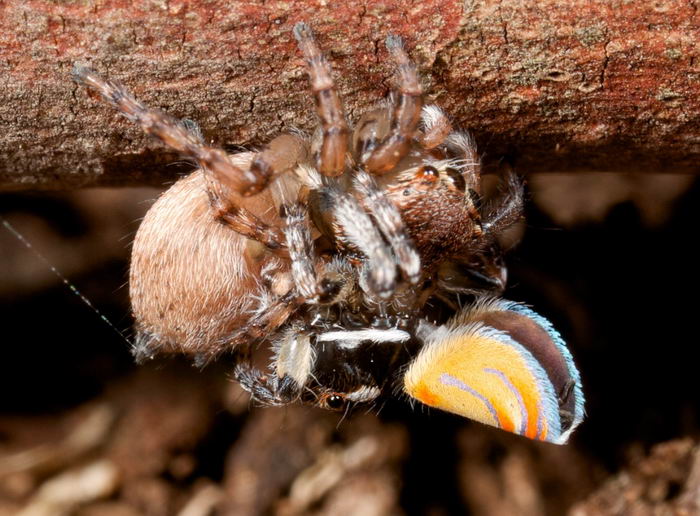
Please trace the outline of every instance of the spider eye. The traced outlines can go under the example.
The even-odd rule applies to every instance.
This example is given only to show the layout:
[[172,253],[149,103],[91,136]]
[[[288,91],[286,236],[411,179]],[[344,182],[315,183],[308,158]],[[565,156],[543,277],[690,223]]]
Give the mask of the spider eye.
[[466,188],[466,183],[461,173],[457,170],[453,168],[448,168],[444,171],[451,182],[453,187],[457,190],[461,192],[465,192]]
[[438,170],[434,167],[429,165],[424,165],[419,168],[416,175],[420,182],[426,185],[435,185],[439,180],[439,174]]
[[325,408],[332,410],[340,410],[344,408],[345,404],[345,397],[340,394],[336,393],[332,393],[323,397],[320,401],[320,405]]

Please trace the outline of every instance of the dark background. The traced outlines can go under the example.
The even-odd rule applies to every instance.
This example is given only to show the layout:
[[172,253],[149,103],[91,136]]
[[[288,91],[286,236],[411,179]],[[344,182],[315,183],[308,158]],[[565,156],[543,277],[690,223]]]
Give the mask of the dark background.
[[[126,341],[54,276],[46,265],[4,228],[0,228],[0,322],[2,326],[0,380],[0,514],[12,514],[22,507],[68,508],[79,514],[176,514],[182,510],[244,514],[564,514],[624,514],[632,507],[680,507],[698,492],[691,476],[699,427],[697,308],[697,225],[700,220],[700,182],[684,175],[546,174],[529,177],[527,217],[520,242],[508,255],[510,278],[506,298],[526,302],[551,320],[565,337],[581,371],[589,415],[566,447],[539,444],[452,416],[391,401],[378,412],[356,413],[349,417],[305,407],[251,408],[246,395],[227,377],[232,366],[225,358],[201,371],[176,358],[139,366],[133,364]],[[130,240],[157,190],[117,189],[44,194],[5,194],[0,197],[0,215],[7,219],[128,338],[130,322],[126,283]],[[40,486],[64,478],[66,499],[58,502]],[[97,463],[108,473],[100,481],[76,474]],[[628,483],[619,484],[621,470],[628,472]]]

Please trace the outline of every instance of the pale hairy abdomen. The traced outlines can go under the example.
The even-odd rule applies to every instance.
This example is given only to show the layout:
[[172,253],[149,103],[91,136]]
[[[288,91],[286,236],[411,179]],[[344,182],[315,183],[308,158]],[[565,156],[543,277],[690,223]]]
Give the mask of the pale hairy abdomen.
[[[226,349],[231,334],[246,323],[255,300],[251,294],[258,291],[260,270],[263,265],[273,262],[281,268],[287,265],[258,247],[256,254],[254,244],[217,220],[211,210],[203,173],[199,170],[177,182],[160,197],[147,213],[134,239],[130,272],[130,294],[137,334],[135,353],[143,358],[158,352],[176,352],[213,354]],[[240,200],[242,205],[270,224],[279,222],[269,190],[250,198]]]

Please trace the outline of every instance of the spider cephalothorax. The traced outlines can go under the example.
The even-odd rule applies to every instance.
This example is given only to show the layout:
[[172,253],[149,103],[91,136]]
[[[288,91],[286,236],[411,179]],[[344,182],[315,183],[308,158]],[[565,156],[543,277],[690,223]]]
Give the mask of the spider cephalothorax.
[[[278,136],[260,151],[229,154],[205,144],[198,132],[161,112],[147,108],[118,84],[103,80],[91,69],[76,65],[73,75],[149,133],[196,161],[200,168],[165,192],[146,215],[134,242],[129,287],[137,334],[134,352],[140,360],[162,352],[188,353],[202,363],[232,349],[238,355],[234,376],[260,403],[281,404],[300,401],[338,410],[398,391],[412,399],[538,439],[561,443],[582,419],[583,401],[578,373],[560,337],[546,320],[523,306],[495,298],[505,287],[505,273],[497,236],[522,216],[522,185],[511,172],[505,177],[503,193],[482,207],[480,169],[474,142],[468,134],[454,131],[448,117],[436,106],[424,106],[418,74],[397,37],[387,37],[387,48],[397,67],[397,86],[390,101],[360,117],[353,129],[346,119],[327,64],[308,26],[299,22],[293,30],[306,62],[321,124],[311,138],[295,132]],[[270,352],[270,370],[263,372],[250,365],[254,350]]]

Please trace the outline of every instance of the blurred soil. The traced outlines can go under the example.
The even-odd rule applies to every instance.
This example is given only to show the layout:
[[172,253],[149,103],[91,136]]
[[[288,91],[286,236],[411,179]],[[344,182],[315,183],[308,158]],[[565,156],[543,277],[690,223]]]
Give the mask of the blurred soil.
[[[252,407],[246,394],[228,378],[232,363],[225,357],[201,371],[176,358],[138,366],[132,364],[127,342],[90,309],[11,233],[0,228],[0,319],[3,329],[0,369],[0,514],[107,516],[148,515],[269,514],[287,516],[302,514],[557,515],[632,515],[700,514],[700,390],[697,383],[700,353],[695,334],[698,250],[694,244],[700,213],[700,182],[684,175],[552,174],[529,177],[530,198],[522,242],[509,253],[510,287],[506,297],[529,303],[552,320],[565,336],[580,367],[588,400],[588,418],[566,447],[535,443],[469,421],[391,400],[369,412],[343,415],[300,406],[265,409]],[[121,189],[1,196],[0,212],[128,338],[130,323],[126,282],[130,241],[156,190]]]

